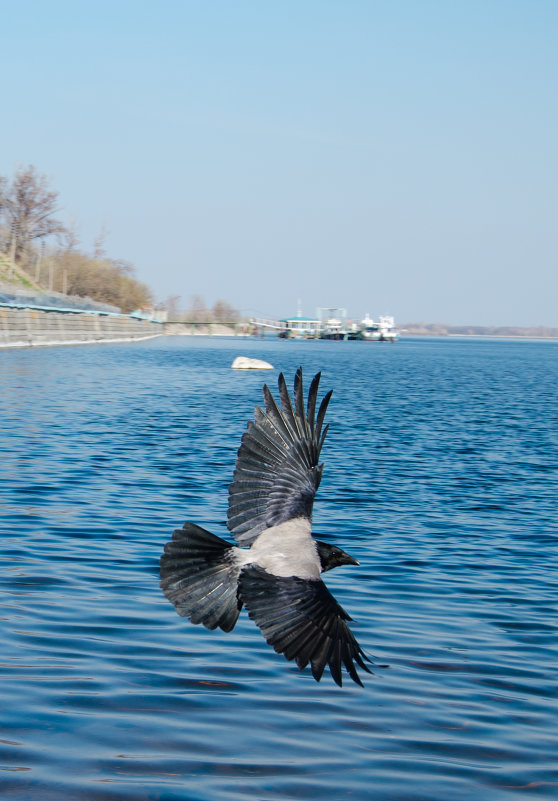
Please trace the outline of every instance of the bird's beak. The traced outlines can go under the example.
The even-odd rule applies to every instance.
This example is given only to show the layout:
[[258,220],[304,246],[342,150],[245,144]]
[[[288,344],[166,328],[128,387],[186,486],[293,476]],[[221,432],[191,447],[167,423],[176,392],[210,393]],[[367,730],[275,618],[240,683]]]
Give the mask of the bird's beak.
[[340,564],[344,564],[359,565],[361,564],[353,557],[346,552],[344,550],[340,558]]

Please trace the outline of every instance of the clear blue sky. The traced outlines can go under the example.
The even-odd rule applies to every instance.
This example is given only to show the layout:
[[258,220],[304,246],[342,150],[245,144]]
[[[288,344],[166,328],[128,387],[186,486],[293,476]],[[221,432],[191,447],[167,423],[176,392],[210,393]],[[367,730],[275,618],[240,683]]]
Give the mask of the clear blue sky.
[[220,297],[240,309],[281,316],[296,313],[298,299],[307,315],[320,306],[345,306],[350,317],[393,313],[398,321],[558,326],[558,176],[557,172],[558,1],[549,0],[151,0],[4,2],[2,6],[2,123],[0,129],[0,174],[11,176],[18,165],[34,164],[59,192],[63,219],[75,218],[82,248],[89,251],[104,225],[108,255],[130,260],[159,299],[176,293],[187,306],[192,295],[201,295],[209,306]]

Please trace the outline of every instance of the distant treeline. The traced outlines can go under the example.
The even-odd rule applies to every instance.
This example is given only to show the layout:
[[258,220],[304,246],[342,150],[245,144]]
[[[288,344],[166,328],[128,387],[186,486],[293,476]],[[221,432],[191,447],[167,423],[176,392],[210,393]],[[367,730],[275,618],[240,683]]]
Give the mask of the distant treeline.
[[9,262],[18,265],[36,285],[44,289],[88,298],[118,307],[127,312],[153,304],[152,291],[134,277],[135,268],[129,262],[108,258],[103,248],[105,233],[101,233],[95,242],[93,254],[88,254],[78,247],[79,243],[74,226],[64,226],[58,218],[58,192],[52,189],[46,176],[39,174],[34,166],[17,168],[12,180],[0,175],[0,250]]
[[240,322],[242,316],[240,312],[224,300],[217,300],[211,309],[207,307],[202,297],[198,295],[192,295],[188,308],[182,309],[180,303],[181,299],[180,296],[172,296],[166,299],[164,306],[168,313],[168,319],[172,321],[197,322],[228,323]]
[[489,336],[512,337],[536,337],[551,338],[558,337],[558,328],[542,326],[530,327],[508,326],[478,326],[472,325],[458,326],[446,324],[411,322],[400,326],[406,333],[415,334],[449,336]]

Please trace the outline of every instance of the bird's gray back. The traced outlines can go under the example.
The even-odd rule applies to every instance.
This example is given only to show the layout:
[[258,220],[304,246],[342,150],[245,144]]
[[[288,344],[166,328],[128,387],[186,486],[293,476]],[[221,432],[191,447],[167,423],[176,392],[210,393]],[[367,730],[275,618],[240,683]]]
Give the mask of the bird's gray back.
[[270,574],[281,577],[290,577],[295,576],[306,579],[319,579],[321,570],[321,566],[316,543],[311,534],[311,524],[306,518],[296,518],[267,529],[259,535],[249,549],[234,548],[234,559],[241,565],[255,564],[264,569]]

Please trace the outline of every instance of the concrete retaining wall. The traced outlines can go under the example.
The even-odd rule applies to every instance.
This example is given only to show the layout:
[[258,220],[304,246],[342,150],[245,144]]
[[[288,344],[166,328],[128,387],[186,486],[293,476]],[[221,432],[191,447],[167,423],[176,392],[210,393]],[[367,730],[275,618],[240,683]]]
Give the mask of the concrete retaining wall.
[[0,347],[11,347],[108,342],[117,342],[152,338],[163,334],[162,324],[147,320],[142,320],[126,316],[91,312],[68,311],[5,307],[0,307]]

